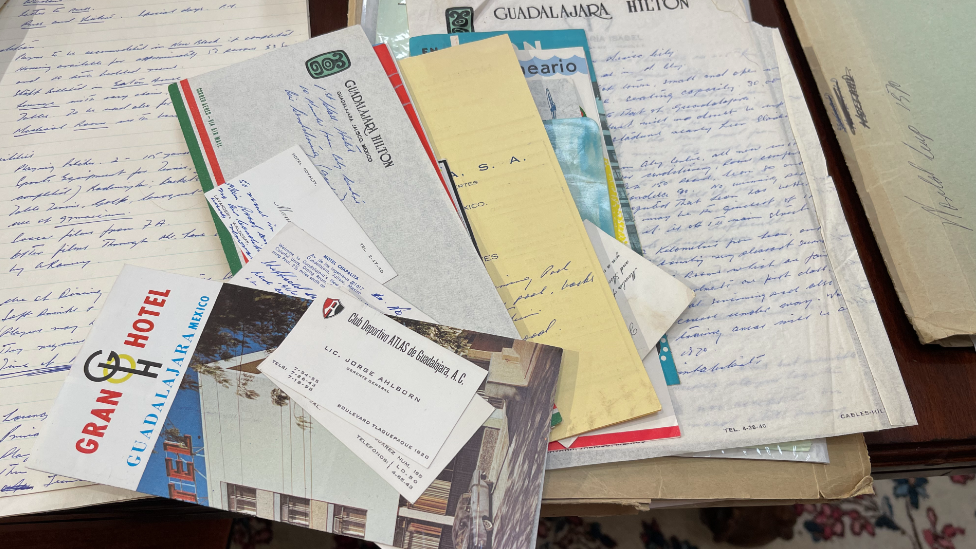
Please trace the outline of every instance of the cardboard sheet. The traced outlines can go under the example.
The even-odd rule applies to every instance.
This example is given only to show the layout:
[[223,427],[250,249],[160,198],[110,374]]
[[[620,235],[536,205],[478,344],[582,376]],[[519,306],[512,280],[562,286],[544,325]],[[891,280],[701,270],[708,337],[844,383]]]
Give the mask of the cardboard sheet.
[[549,516],[556,512],[569,515],[618,514],[656,500],[781,500],[785,501],[842,499],[871,492],[870,462],[862,434],[827,439],[831,462],[827,464],[698,458],[668,457],[622,463],[595,465],[547,471],[543,496],[543,514]]
[[868,217],[900,299],[922,343],[937,343],[948,346],[971,346],[976,328],[976,189],[973,174],[976,169],[973,143],[976,138],[976,113],[970,96],[976,83],[976,39],[971,24],[976,16],[976,5],[969,2],[949,3],[935,10],[907,0],[891,2],[792,0],[786,2]]
[[486,267],[523,339],[579,351],[579,364],[564,367],[555,399],[564,421],[551,432],[553,441],[652,413],[662,409],[595,255],[528,89],[508,38],[496,37],[400,61],[401,72],[438,156],[447,160]]

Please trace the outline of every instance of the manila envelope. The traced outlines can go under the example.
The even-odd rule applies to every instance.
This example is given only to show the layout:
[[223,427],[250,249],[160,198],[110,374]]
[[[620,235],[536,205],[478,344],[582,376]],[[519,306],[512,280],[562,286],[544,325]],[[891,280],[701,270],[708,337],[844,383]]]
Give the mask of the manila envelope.
[[842,499],[859,495],[873,493],[870,461],[862,434],[827,438],[830,464],[761,460],[667,457],[547,471],[544,484],[542,516],[592,516],[630,514],[647,509],[650,503],[666,500],[666,504],[702,506],[769,505]]
[[508,38],[501,36],[400,61],[401,72],[439,159],[446,159],[485,266],[523,339],[578,351],[578,363],[564,361],[555,399],[564,421],[552,430],[553,441],[660,411],[661,407],[586,232]]

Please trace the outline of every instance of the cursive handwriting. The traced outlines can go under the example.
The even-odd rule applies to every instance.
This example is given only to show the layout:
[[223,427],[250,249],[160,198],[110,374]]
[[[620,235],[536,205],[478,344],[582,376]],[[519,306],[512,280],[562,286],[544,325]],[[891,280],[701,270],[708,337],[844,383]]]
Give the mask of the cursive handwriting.
[[[804,337],[825,325],[823,319],[844,305],[828,292],[834,284],[807,186],[804,168],[790,129],[775,67],[757,70],[752,65],[718,60],[712,70],[708,62],[687,60],[674,47],[668,61],[640,58],[637,52],[614,50],[602,59],[600,71],[610,76],[601,80],[608,119],[622,141],[618,148],[627,188],[646,257],[693,288],[697,297],[668,334],[676,356],[684,356],[686,372],[715,375],[765,364],[759,357],[741,359],[739,350],[758,337]],[[612,285],[627,281],[622,275]]]
[[[947,191],[947,184],[936,173],[936,166],[932,165],[937,157],[933,145],[935,140],[911,123],[905,127],[913,138],[901,143],[922,157],[917,164],[914,159],[906,161],[915,174],[918,181],[925,182],[925,186],[921,187],[922,195],[918,197],[904,196],[905,199],[917,205],[920,210],[938,220],[943,226],[953,227],[972,232],[973,228],[969,225],[968,221],[955,204],[956,200]],[[885,88],[890,98],[895,104],[909,111],[910,95],[900,84],[890,80]],[[930,197],[933,191],[940,197],[932,206]]]
[[0,368],[0,386],[20,404],[0,408],[0,473],[3,495],[58,488],[75,481],[23,469],[20,463],[31,447],[59,385],[97,316],[119,270],[127,262],[208,278],[223,278],[227,268],[170,96],[167,85],[296,41],[302,34],[302,17],[276,16],[273,22],[227,6],[223,15],[215,2],[157,2],[152,5],[120,3],[109,7],[43,0],[28,0],[21,11],[11,12],[18,26],[31,29],[23,44],[11,45],[0,39],[0,51],[8,63],[0,110],[9,114],[0,125]]
[[858,119],[861,125],[866,129],[870,129],[867,123],[867,118],[862,105],[857,89],[855,81],[850,69],[846,67],[846,72],[842,78],[847,85],[851,100],[855,110],[855,115]]

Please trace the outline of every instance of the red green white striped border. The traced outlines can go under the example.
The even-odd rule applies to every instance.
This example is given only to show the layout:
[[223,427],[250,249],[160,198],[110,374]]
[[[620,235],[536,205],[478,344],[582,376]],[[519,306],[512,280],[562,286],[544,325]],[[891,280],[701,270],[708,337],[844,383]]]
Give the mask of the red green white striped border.
[[[168,86],[171,99],[203,191],[208,192],[225,181],[212,144],[200,113],[200,107],[195,98],[189,80],[185,79]],[[236,273],[242,268],[244,261],[237,248],[229,231],[211,207],[210,209],[220,241],[232,273]]]

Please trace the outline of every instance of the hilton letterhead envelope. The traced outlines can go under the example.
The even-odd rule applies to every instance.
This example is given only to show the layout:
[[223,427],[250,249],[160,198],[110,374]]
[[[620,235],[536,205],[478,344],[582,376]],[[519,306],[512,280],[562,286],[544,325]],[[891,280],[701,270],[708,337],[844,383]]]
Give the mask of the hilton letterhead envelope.
[[[359,26],[338,31],[170,85],[170,94],[204,191],[230,180],[297,143],[397,274],[385,286],[441,323],[513,338],[518,334],[492,283],[378,57]],[[215,219],[232,271],[237,272],[241,267],[229,232]]]

